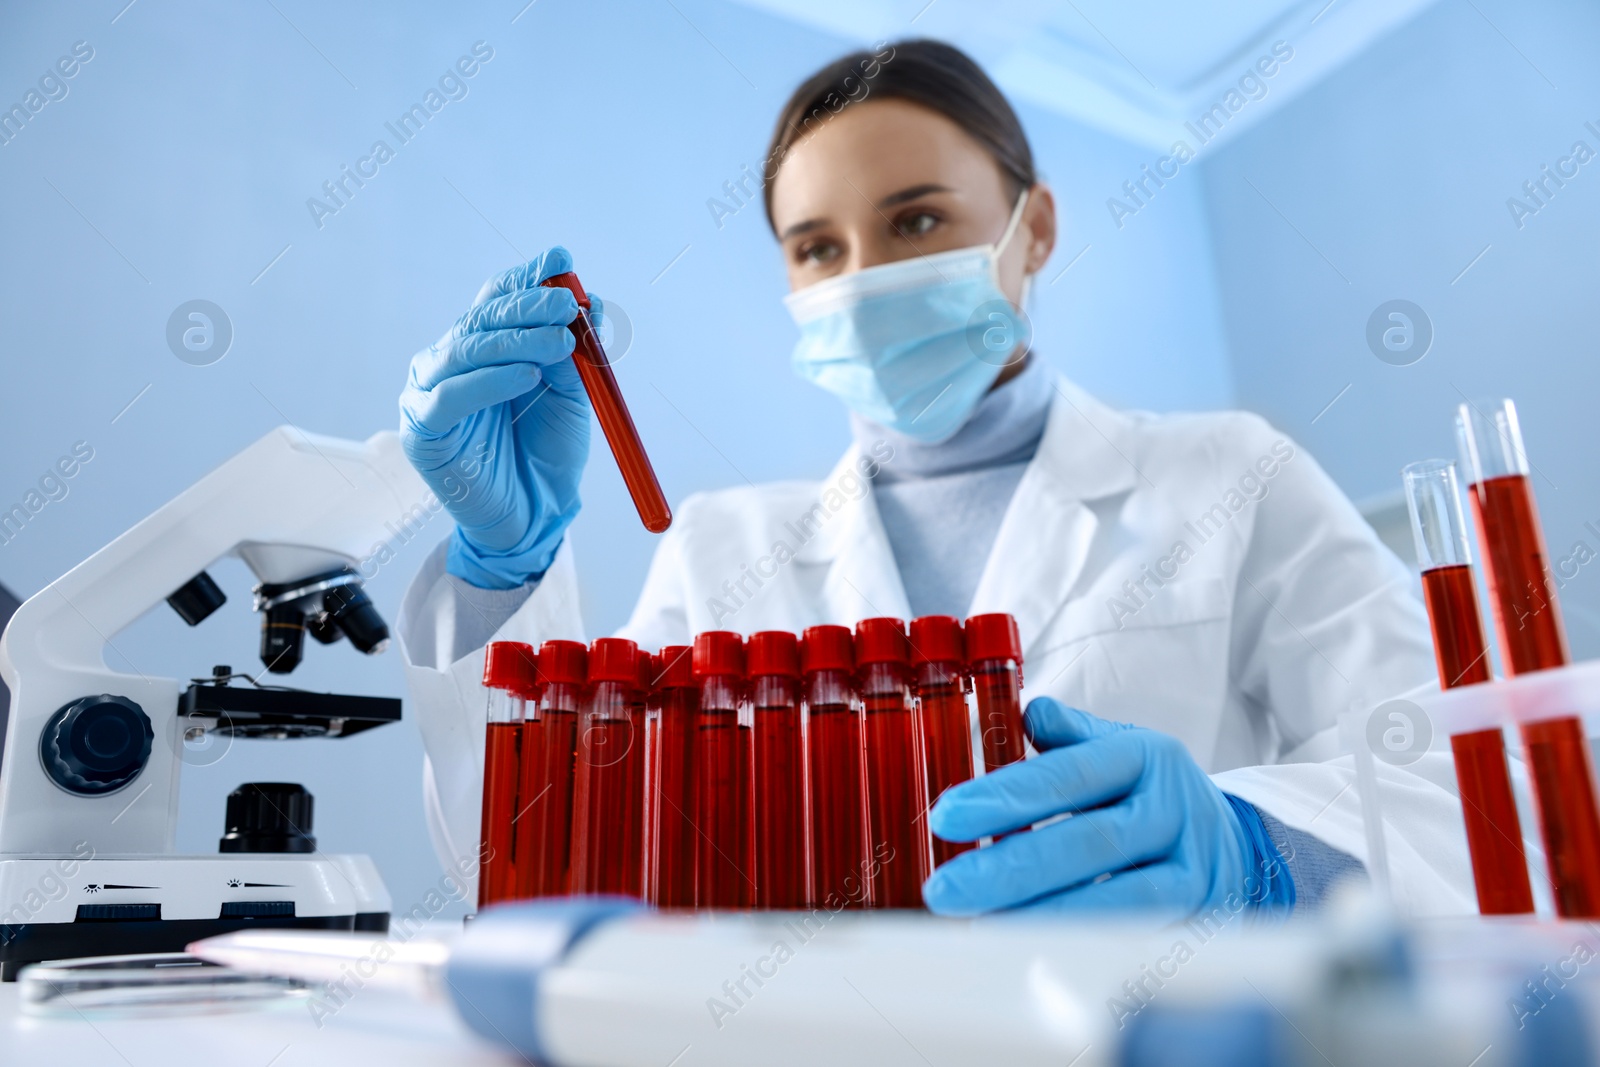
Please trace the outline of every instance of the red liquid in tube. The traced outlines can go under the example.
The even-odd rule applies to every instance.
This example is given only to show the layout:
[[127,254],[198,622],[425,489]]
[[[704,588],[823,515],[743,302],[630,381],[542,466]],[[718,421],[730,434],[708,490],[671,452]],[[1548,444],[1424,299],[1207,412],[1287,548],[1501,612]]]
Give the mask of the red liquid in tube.
[[573,358],[599,422],[644,526],[652,533],[663,533],[671,524],[671,512],[617,383],[609,360],[589,319],[590,301],[575,272],[567,272],[545,279],[543,286],[564,288],[572,292],[580,307],[578,314],[569,326],[576,340]]
[[659,654],[655,686],[661,711],[654,745],[651,850],[652,902],[662,908],[692,908],[695,904],[696,846],[698,833],[694,817],[694,763],[698,710],[698,692],[693,681],[689,646],[665,646]]
[[930,872],[931,842],[926,815],[928,804],[921,732],[908,685],[910,651],[903,623],[898,619],[867,619],[857,625],[856,656],[864,711],[868,824],[870,904],[882,908],[917,908],[922,906],[921,887]]
[[569,893],[571,886],[572,817],[579,715],[583,705],[587,676],[587,648],[582,643],[552,639],[539,647],[538,672],[541,694],[538,708],[542,745],[524,761],[524,778],[531,793],[523,819],[534,818],[542,847],[529,858],[534,870],[530,876],[533,896],[560,896]]
[[[971,779],[974,775],[973,752],[963,673],[964,651],[960,622],[949,616],[926,616],[912,621],[909,636],[915,673],[915,695],[920,709],[929,802],[934,803],[945,790]],[[936,866],[976,846],[972,843],[953,842],[932,838],[933,862]]]
[[802,648],[811,826],[811,899],[818,907],[857,909],[867,905],[869,859],[866,844],[866,799],[864,775],[864,731],[861,712],[852,681],[855,666],[853,637],[848,627],[816,626],[805,631]]
[[695,820],[698,826],[696,892],[696,906],[714,908],[749,908],[755,896],[749,851],[751,826],[748,799],[747,754],[750,734],[740,721],[749,714],[745,701],[744,654],[742,642],[738,634],[715,631],[697,635],[693,647],[693,671],[699,687],[695,759],[696,787]]
[[483,683],[488,693],[480,835],[479,908],[518,896],[519,859],[514,821],[519,808],[520,764],[525,707],[523,694],[532,676],[530,647],[510,642],[495,642],[486,647]]
[[800,664],[798,641],[792,633],[769,631],[750,636],[747,651],[753,710],[754,836],[756,907],[766,909],[796,909],[806,905],[808,888],[803,734],[799,696]]
[[[1480,914],[1526,914],[1535,910],[1502,733],[1498,728],[1453,735],[1451,740]],[[1454,564],[1431,568],[1422,573],[1422,587],[1433,636],[1440,682],[1444,688],[1483,683],[1492,680],[1487,641],[1479,612],[1470,565]]]
[[638,658],[638,691],[641,698],[640,721],[644,724],[643,775],[641,793],[643,825],[642,844],[643,859],[642,880],[642,896],[647,901],[654,901],[656,878],[654,863],[656,854],[655,832],[658,819],[656,809],[656,785],[659,775],[659,733],[661,712],[660,695],[654,684],[659,672],[655,656],[641,649]]
[[[1504,667],[1514,675],[1566,665],[1568,653],[1555,590],[1549,575],[1546,550],[1527,474],[1503,474],[1472,484],[1468,494],[1479,531]],[[1600,918],[1600,824],[1589,747],[1579,718],[1562,717],[1521,724],[1521,734],[1535,795],[1558,914],[1566,918]]]
[[487,723],[485,759],[482,826],[482,848],[479,875],[479,907],[515,898],[517,886],[517,870],[511,819],[517,807],[517,789],[521,723],[507,721]]
[[970,617],[965,623],[965,637],[979,722],[985,769],[991,771],[1023,759],[1027,755],[1021,697],[1021,674],[1022,652],[1019,633],[1014,618],[1007,614],[989,614]]
[[643,803],[644,725],[640,718],[643,707],[638,688],[638,649],[631,640],[604,638],[594,641],[589,654],[590,697],[580,718],[573,815],[572,888],[573,894],[618,894],[643,898]]

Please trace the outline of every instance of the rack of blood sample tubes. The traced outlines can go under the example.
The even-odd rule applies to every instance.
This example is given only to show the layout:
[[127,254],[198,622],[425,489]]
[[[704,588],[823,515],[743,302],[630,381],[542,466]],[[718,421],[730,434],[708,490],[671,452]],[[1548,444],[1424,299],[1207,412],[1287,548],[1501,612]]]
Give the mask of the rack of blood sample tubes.
[[[1454,463],[1432,459],[1407,466],[1402,473],[1442,689],[1490,682],[1492,678],[1487,637],[1479,610]],[[1491,727],[1450,736],[1479,908],[1481,914],[1527,914],[1535,909],[1502,731]]]
[[[803,633],[711,631],[653,653],[621,638],[545,642],[538,650],[513,642],[495,642],[486,650],[484,680],[488,695],[479,906],[512,899],[599,893],[632,895],[670,909],[918,908],[930,868],[976,846],[935,840],[928,830],[928,809],[943,791],[1025,755],[1021,711],[1021,644],[1010,616],[987,614],[961,622],[946,616],[865,619],[855,627],[816,625]],[[983,723],[981,750],[975,751],[973,721]]]
[[[1487,404],[1463,403],[1457,411],[1457,430],[1490,598],[1503,670],[1512,676],[1562,667],[1569,663],[1565,631],[1529,475],[1529,465],[1516,408],[1509,399]],[[1590,751],[1581,720],[1574,713],[1519,723],[1557,912],[1564,918],[1600,919],[1600,818]]]

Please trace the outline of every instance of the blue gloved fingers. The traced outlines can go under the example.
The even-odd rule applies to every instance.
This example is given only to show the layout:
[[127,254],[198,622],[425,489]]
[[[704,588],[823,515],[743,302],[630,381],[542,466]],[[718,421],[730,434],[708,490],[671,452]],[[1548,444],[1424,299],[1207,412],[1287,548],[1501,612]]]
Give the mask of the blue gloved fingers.
[[401,410],[404,427],[422,439],[443,437],[464,419],[476,412],[519,396],[535,388],[540,383],[540,368],[530,363],[520,362],[506,365],[486,367],[447,378],[431,389],[423,389],[409,382],[401,398]]
[[1134,869],[1122,870],[1105,879],[1076,886],[1039,898],[1020,907],[1019,913],[1100,913],[1116,911],[1168,912],[1174,920],[1191,914],[1193,909],[1185,904],[1190,876],[1176,864],[1157,862]]
[[576,340],[566,325],[551,325],[532,328],[495,330],[470,334],[457,338],[447,336],[416,355],[412,360],[411,379],[420,389],[431,389],[449,378],[489,366],[523,363],[546,365],[563,361],[571,354]]
[[460,317],[446,336],[450,338],[459,338],[473,333],[504,329],[555,326],[566,326],[575,318],[578,306],[576,299],[570,291],[559,287],[518,290],[475,305]]
[[509,269],[485,282],[474,301],[474,306],[516,290],[534,288],[550,277],[573,269],[572,257],[564,247],[557,245],[528,262]]
[[1025,732],[1037,751],[1042,752],[1071,745],[1132,728],[1126,724],[1110,721],[1067,706],[1050,697],[1038,697],[1029,702],[1024,714]]
[[1099,876],[1154,862],[1171,853],[1181,833],[1183,813],[1162,805],[1148,794],[1137,794],[1125,803],[1088,812],[1030,832],[1017,834],[995,842],[991,847],[963,853],[938,868],[924,885],[924,899],[931,909],[942,914],[973,914],[1018,906],[1067,887],[1084,884]]
[[1127,795],[1144,773],[1148,748],[1147,731],[1119,731],[1001,768],[945,791],[930,812],[930,826],[935,834],[948,841],[967,841],[1020,829],[1060,813],[1086,811]]

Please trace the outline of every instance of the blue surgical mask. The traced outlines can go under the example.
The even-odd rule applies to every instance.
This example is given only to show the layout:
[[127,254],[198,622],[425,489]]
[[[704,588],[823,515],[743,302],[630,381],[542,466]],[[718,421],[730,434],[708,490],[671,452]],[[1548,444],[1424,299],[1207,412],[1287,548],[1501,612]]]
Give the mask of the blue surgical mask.
[[894,262],[835,277],[790,294],[784,302],[802,333],[792,356],[796,374],[838,396],[854,413],[897,432],[929,443],[946,440],[961,428],[1019,346],[1025,351],[1032,334],[1027,319],[1012,306],[998,286],[997,261],[1018,228],[1028,193],[1023,191],[998,242]]

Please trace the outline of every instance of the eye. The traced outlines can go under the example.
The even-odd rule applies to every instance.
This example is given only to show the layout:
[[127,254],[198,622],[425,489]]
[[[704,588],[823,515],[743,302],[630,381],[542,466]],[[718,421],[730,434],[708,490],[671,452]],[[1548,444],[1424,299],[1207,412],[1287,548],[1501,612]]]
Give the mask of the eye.
[[800,245],[796,250],[795,255],[797,260],[804,265],[825,265],[836,259],[841,253],[841,249],[835,242],[828,240],[815,240]]
[[941,219],[934,213],[921,208],[899,216],[894,223],[896,231],[903,237],[914,239],[925,235],[938,225]]

